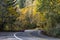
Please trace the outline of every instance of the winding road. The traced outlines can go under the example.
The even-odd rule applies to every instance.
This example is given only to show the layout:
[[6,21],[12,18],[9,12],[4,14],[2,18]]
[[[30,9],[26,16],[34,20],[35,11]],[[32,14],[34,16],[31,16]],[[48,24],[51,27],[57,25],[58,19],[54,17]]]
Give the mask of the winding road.
[[38,30],[25,30],[25,32],[0,32],[0,40],[60,40],[60,39],[56,38],[52,38],[44,35],[40,33],[42,31]]

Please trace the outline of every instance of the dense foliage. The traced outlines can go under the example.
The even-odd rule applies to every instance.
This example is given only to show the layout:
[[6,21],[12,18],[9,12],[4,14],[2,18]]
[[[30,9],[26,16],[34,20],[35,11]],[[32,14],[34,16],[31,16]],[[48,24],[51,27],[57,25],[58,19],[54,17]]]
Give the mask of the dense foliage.
[[[0,31],[3,30],[12,30],[13,29],[12,25],[13,27],[15,20],[16,22],[17,17],[19,17],[19,13],[16,11],[18,7],[17,8],[17,4],[16,1],[18,0],[13,0],[15,1],[11,0],[13,1],[8,0],[10,1],[6,0],[0,0]],[[4,3],[4,4],[3,5],[3,3]]]
[[39,26],[42,26],[40,28],[45,32],[47,32],[45,33],[52,36],[56,36],[60,37],[60,31],[59,33],[60,29],[60,0],[36,0],[36,10],[38,13],[39,11],[41,15],[42,13],[43,17],[45,17],[46,20],[40,22],[43,22],[40,24],[43,24]]
[[[35,22],[32,22],[33,17],[32,17],[32,13],[31,13],[32,12],[32,6],[31,7],[27,5],[28,6],[28,8],[27,7],[25,7],[26,4],[25,3],[26,0],[19,0],[17,1],[17,0],[0,0],[0,2],[1,4],[0,4],[0,31],[19,31],[19,30],[25,30],[25,29],[33,29],[33,28],[36,28],[36,23]],[[19,4],[20,4],[20,8],[19,8]],[[17,2],[19,2],[19,4]],[[31,14],[29,14],[30,12]],[[21,8],[21,9],[20,8]],[[30,11],[31,11],[31,12]]]

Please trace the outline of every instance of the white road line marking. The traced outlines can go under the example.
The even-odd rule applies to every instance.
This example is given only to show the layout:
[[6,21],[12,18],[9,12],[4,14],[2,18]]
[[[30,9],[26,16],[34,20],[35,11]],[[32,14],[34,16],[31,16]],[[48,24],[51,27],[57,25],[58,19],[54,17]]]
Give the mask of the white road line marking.
[[16,34],[15,32],[14,37],[19,40],[24,40],[16,36],[17,32]]

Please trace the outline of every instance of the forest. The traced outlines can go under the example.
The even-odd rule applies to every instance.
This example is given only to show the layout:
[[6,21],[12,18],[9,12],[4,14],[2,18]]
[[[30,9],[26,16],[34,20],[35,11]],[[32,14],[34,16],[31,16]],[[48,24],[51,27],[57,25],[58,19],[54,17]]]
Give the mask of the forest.
[[38,28],[38,30],[43,30],[43,31],[45,34],[57,37],[60,37],[60,0],[0,0],[0,31],[17,31],[29,29],[34,29]]

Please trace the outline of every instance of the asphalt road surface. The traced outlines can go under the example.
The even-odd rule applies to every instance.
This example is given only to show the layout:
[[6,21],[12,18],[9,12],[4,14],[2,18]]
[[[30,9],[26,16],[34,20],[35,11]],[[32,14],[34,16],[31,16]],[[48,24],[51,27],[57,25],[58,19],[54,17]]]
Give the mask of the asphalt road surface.
[[0,32],[0,40],[60,40],[60,39],[56,38],[52,38],[44,35],[40,33],[40,30],[25,30],[25,32]]

